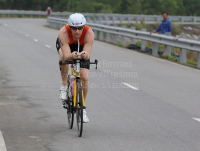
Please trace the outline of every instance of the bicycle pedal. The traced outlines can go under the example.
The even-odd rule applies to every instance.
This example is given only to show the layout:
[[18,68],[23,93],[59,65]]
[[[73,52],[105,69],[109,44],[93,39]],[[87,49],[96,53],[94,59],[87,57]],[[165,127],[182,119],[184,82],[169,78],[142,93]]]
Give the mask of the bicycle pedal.
[[68,109],[68,106],[64,105],[61,106],[65,109]]

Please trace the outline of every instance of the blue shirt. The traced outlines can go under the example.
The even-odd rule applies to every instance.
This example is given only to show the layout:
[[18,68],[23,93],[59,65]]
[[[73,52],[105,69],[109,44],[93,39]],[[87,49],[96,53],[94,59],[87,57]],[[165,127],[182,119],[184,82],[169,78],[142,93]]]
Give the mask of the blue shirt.
[[165,34],[167,32],[172,32],[172,27],[171,22],[167,19],[165,20],[163,20],[156,31],[160,32],[160,30],[162,34]]

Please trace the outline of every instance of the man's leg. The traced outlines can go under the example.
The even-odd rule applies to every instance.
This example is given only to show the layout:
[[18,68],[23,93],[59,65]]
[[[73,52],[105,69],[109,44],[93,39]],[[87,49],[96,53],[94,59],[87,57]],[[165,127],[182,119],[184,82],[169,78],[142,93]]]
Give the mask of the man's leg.
[[86,98],[88,91],[88,78],[89,70],[85,68],[81,68],[80,71],[80,77],[82,81],[82,85],[84,94],[84,100],[86,100]]
[[[86,98],[88,91],[88,80],[89,70],[85,68],[81,68],[80,71],[80,77],[82,81],[82,84],[84,96],[84,100],[86,100]],[[86,110],[84,108],[83,113],[83,122],[85,123],[89,122],[89,118],[88,118]]]
[[61,74],[62,84],[61,82],[60,93],[60,97],[62,100],[66,100],[67,98],[67,81],[68,69],[68,65],[62,65],[62,63],[65,63],[63,53],[61,49],[60,48],[58,52],[59,54],[59,65]]
[[62,81],[61,85],[62,83],[63,86],[67,86],[67,81],[68,69],[68,65],[60,65],[61,63],[65,63],[65,62],[62,51],[63,50],[59,49],[59,63],[61,75]]

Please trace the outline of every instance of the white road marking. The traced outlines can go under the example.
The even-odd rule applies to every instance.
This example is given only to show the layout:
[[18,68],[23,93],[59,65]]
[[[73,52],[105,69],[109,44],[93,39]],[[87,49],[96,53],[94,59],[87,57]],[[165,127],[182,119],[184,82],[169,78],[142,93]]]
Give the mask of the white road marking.
[[24,36],[29,37],[29,35],[27,34]]
[[29,138],[33,138],[34,139],[39,138],[41,137],[35,136],[29,136]]
[[139,90],[139,89],[127,83],[123,82],[121,83],[125,85],[128,87],[133,89],[134,90]]
[[0,130],[0,151],[7,151],[3,137],[3,136]]
[[200,118],[192,118],[195,120],[199,122],[200,122]]
[[52,47],[48,45],[44,45],[48,48],[50,48]]
[[6,80],[0,80],[3,82],[8,81]]
[[33,40],[36,42],[38,42],[38,40],[36,39]]
[[3,25],[7,27],[9,25],[5,24]]

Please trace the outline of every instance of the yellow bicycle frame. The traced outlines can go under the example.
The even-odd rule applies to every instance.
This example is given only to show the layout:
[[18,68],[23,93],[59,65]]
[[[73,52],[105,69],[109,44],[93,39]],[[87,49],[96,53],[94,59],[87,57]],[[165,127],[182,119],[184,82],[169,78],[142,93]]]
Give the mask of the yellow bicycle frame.
[[[83,88],[82,90],[82,106],[86,107],[85,106],[84,95]],[[82,87],[82,82],[80,83],[81,85]]]
[[[77,98],[76,94],[77,88],[76,83],[76,79],[74,79],[74,98],[73,99],[74,103],[74,107],[76,107],[76,96]],[[83,88],[82,91],[82,105],[85,107],[84,95]],[[70,66],[70,75],[73,75],[74,73],[74,68],[71,68]],[[80,77],[80,73],[76,73],[76,76],[79,77]],[[82,87],[82,82],[80,84]]]

